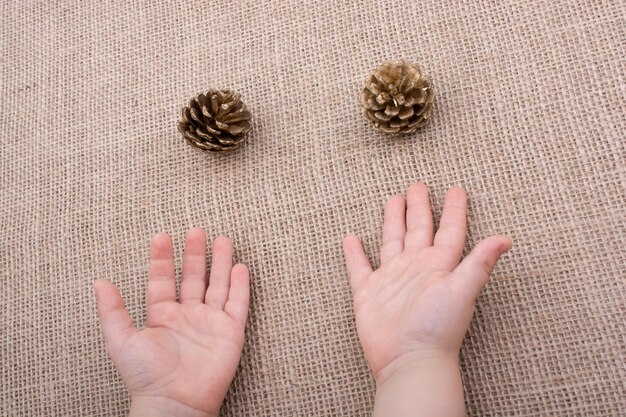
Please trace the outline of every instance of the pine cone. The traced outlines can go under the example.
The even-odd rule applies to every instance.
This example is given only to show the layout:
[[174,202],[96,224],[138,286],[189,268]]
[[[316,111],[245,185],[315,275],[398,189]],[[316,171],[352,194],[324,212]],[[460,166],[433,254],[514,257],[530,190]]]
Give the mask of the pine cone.
[[360,97],[360,101],[363,115],[374,128],[385,133],[399,134],[410,133],[428,123],[434,110],[434,103],[435,93],[431,78],[422,72],[418,66],[404,61],[394,61],[384,63],[379,67],[366,79]]
[[218,152],[224,152],[234,150],[244,142],[245,137],[251,126],[249,122],[251,115],[246,106],[241,100],[240,94],[227,90],[220,91],[210,90],[204,94],[200,94],[190,100],[189,105],[182,108],[181,115],[181,120],[178,125],[179,130],[188,143],[205,151]]

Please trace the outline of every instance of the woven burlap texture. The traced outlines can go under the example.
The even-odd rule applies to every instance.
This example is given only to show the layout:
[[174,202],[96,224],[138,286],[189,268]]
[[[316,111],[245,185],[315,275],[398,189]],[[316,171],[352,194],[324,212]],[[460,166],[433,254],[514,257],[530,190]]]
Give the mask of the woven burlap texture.
[[[503,259],[480,299],[462,351],[462,370],[469,416],[616,416],[625,414],[624,322],[626,299],[624,263],[626,256],[624,168],[626,11],[620,1],[409,1],[310,2],[290,1],[137,2],[68,0],[63,2],[3,1],[1,14],[0,291],[1,416],[122,416],[130,400],[103,347],[91,285],[96,278],[109,278],[121,288],[135,323],[144,323],[146,271],[149,239],[158,230],[173,234],[178,261],[185,232],[191,225],[205,227],[211,238],[223,233],[235,239],[237,259],[250,265],[253,281],[251,310],[241,365],[223,408],[223,416],[368,416],[375,388],[358,345],[340,242],[346,232],[359,233],[374,261],[380,244],[383,201],[418,179],[429,184],[437,219],[445,189],[459,184],[467,188],[471,200],[468,248],[487,235],[501,232],[514,238],[514,250]],[[437,109],[429,126],[406,138],[392,139],[372,130],[360,115],[358,96],[364,78],[382,62],[397,58],[419,63],[437,85]],[[246,144],[229,155],[205,154],[185,144],[176,128],[180,109],[190,97],[209,88],[238,90],[255,118]]]

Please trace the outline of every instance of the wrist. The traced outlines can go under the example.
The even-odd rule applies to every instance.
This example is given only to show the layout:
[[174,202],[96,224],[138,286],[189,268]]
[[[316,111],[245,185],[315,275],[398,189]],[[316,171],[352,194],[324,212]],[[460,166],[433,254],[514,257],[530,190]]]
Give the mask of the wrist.
[[447,370],[451,372],[459,372],[459,356],[457,352],[451,352],[434,350],[430,351],[408,352],[397,357],[373,375],[378,388],[390,380],[400,378],[398,377],[417,373],[421,373],[428,372],[432,369],[436,368],[443,371]]
[[465,407],[458,355],[453,352],[430,352],[426,353],[422,351],[403,355],[397,358],[379,372],[376,376],[376,391],[375,404],[373,416],[378,417],[394,416],[460,417],[465,416]]
[[129,412],[129,417],[217,417],[217,413],[211,413],[196,409],[171,399],[157,396],[132,396],[131,400],[131,404]]

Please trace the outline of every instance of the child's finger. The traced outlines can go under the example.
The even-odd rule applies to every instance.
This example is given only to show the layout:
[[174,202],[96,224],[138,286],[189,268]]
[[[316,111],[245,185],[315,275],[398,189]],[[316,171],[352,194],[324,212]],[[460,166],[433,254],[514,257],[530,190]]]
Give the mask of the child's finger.
[[163,302],[176,301],[176,286],[172,242],[171,237],[164,233],[159,233],[154,236],[151,242],[150,259],[148,273],[147,299],[148,319],[150,322],[151,310],[154,305]]
[[205,303],[223,310],[228,297],[230,282],[230,278],[233,262],[233,245],[231,240],[226,237],[219,237],[213,242],[212,251],[212,255],[211,268],[209,280],[209,285],[206,291],[205,299]]
[[180,303],[203,303],[206,290],[206,235],[203,229],[199,228],[191,228],[187,234],[183,258],[180,289]]
[[123,344],[126,339],[138,331],[133,326],[129,315],[125,308],[124,302],[117,287],[110,282],[105,280],[96,280],[93,285],[96,295],[98,312],[104,337],[110,354],[114,355]]
[[403,196],[394,196],[389,199],[386,205],[384,214],[383,235],[383,242],[380,254],[381,260],[381,264],[385,263],[395,256],[401,253],[404,247],[404,240],[406,232],[406,202]]
[[465,191],[461,188],[451,188],[447,194],[445,200],[439,228],[434,238],[434,246],[442,249],[446,256],[445,263],[450,268],[454,268],[458,263],[462,255],[465,241],[467,224],[467,196]]
[[224,307],[224,311],[243,325],[245,326],[248,314],[250,294],[250,281],[248,268],[242,264],[236,264],[232,269],[230,280],[230,287],[227,301]]
[[343,247],[345,259],[351,286],[353,293],[360,287],[365,280],[373,271],[370,263],[366,255],[358,236],[351,234],[346,236],[343,243]]
[[428,190],[425,184],[417,182],[410,186],[407,192],[407,207],[406,220],[407,230],[404,242],[404,246],[405,250],[416,251],[433,245],[433,219],[430,204]]
[[500,256],[512,248],[512,242],[508,237],[496,235],[489,237],[477,244],[471,252],[459,265],[455,270],[453,274],[455,283],[467,289],[471,297],[476,298],[482,289],[487,283],[492,272]]

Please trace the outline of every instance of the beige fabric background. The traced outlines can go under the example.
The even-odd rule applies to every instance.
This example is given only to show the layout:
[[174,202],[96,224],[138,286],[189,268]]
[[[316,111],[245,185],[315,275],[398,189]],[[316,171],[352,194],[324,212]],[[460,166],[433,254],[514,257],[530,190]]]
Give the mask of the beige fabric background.
[[[101,1],[3,1],[1,16],[0,209],[1,287],[1,416],[123,416],[128,406],[127,394],[105,353],[90,285],[95,278],[108,277],[120,286],[135,322],[144,322],[147,245],[153,232],[166,231],[174,237],[178,260],[186,228],[203,225],[211,237],[224,233],[235,239],[237,259],[249,264],[253,274],[252,308],[241,367],[223,409],[223,416],[366,416],[371,410],[374,387],[357,342],[340,242],[348,230],[361,235],[373,260],[379,245],[383,201],[418,179],[430,184],[437,217],[444,191],[455,184],[467,187],[471,200],[469,247],[488,234],[505,233],[515,240],[514,250],[503,260],[481,298],[461,355],[468,411],[471,416],[625,416],[625,312],[625,96],[626,6],[623,1],[353,1],[137,2]],[[435,119],[425,130],[396,141],[373,132],[360,117],[357,96],[362,81],[381,61],[402,58],[418,62],[434,77],[439,94]],[[246,147],[228,156],[206,155],[186,145],[175,128],[180,108],[193,95],[210,87],[240,90],[254,117],[253,132]]]

